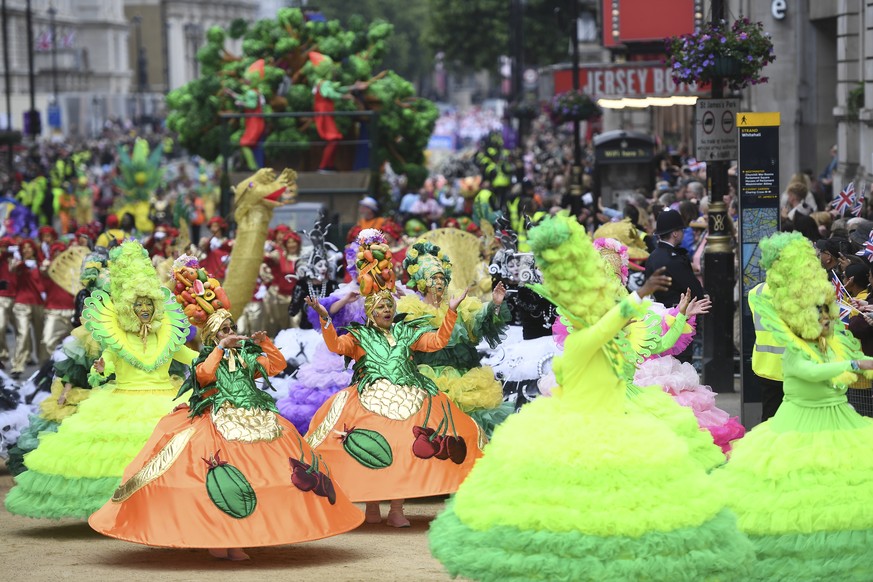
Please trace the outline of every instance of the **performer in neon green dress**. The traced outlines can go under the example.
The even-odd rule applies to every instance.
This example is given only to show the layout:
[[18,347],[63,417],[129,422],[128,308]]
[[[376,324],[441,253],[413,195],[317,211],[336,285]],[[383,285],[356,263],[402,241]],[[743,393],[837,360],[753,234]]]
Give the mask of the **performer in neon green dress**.
[[669,581],[743,580],[754,557],[750,542],[738,531],[734,516],[724,506],[724,494],[691,456],[685,443],[662,421],[629,406],[622,369],[626,363],[615,337],[632,316],[643,317],[647,304],[635,293],[616,302],[618,280],[607,273],[582,227],[573,218],[558,216],[531,230],[529,240],[546,282],[538,289],[554,303],[575,329],[565,340],[565,353],[553,360],[558,384],[551,398],[537,398],[496,428],[493,439],[444,512],[430,525],[430,549],[451,574],[478,580]]
[[784,398],[776,414],[737,442],[727,465],[712,474],[727,490],[729,506],[737,513],[740,527],[754,542],[759,562],[748,580],[775,580],[808,581],[831,580],[864,582],[873,580],[873,488],[873,420],[861,416],[847,403],[846,389],[862,373],[869,377],[873,361],[864,359],[859,344],[839,320],[834,290],[809,241],[798,233],[782,233],[761,241],[762,261],[770,294],[749,295],[749,301],[762,323],[786,348],[783,356]]
[[160,287],[156,272],[142,246],[135,242],[126,242],[112,251],[110,258],[111,297],[98,290],[87,300],[82,320],[102,349],[102,356],[95,363],[89,375],[92,385],[98,385],[114,374],[115,379],[92,391],[92,395],[80,404],[78,413],[65,420],[57,432],[43,435],[37,449],[23,457],[27,471],[16,477],[16,484],[5,499],[6,508],[12,513],[41,518],[87,517],[108,501],[119,484],[124,470],[147,441],[159,420],[173,409],[177,389],[171,383],[168,371],[173,359],[189,365],[198,354],[184,346],[190,326],[168,289]]

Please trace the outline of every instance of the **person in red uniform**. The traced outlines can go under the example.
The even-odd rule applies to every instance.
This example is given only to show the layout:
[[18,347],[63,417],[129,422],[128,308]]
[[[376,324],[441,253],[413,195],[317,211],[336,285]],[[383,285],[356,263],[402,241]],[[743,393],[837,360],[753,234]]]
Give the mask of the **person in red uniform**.
[[19,245],[19,256],[13,258],[10,264],[10,270],[15,283],[16,292],[12,312],[15,326],[16,346],[12,362],[11,376],[14,380],[20,378],[33,354],[33,341],[39,347],[43,315],[43,296],[44,290],[40,270],[40,253],[36,242],[30,239],[22,239]]
[[227,238],[228,225],[224,219],[220,217],[213,217],[207,224],[212,236],[202,238],[199,245],[204,257],[199,263],[205,270],[218,280],[223,282],[225,277],[232,244],[231,240]]
[[290,318],[288,312],[288,306],[297,283],[296,264],[300,256],[301,238],[295,231],[289,231],[282,234],[276,249],[265,257],[265,262],[270,270],[270,283],[266,300],[267,318],[267,329],[268,335],[273,336],[281,330],[297,326],[297,322]]
[[10,237],[5,236],[0,239],[0,369],[5,368],[5,363],[10,357],[7,340],[7,329],[12,322],[12,312],[16,289],[15,282],[10,270],[10,263],[13,258],[10,248],[15,246],[15,241]]
[[57,284],[48,274],[48,266],[67,248],[62,242],[56,242],[50,248],[50,259],[43,264],[47,266],[42,271],[42,282],[45,293],[44,320],[42,331],[42,348],[41,359],[47,359],[61,342],[72,330],[72,320],[75,310],[75,297],[66,289]]

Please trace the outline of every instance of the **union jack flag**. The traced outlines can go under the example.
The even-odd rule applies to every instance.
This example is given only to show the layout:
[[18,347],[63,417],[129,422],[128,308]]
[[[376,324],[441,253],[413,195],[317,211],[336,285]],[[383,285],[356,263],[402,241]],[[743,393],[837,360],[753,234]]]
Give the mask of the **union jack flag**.
[[835,271],[831,270],[830,275],[831,281],[835,289],[836,299],[838,303],[842,303],[851,299],[851,296],[839,278]]
[[[856,204],[856,199],[854,186],[854,182],[850,182],[837,196],[832,202],[832,205],[841,216],[845,214],[846,210],[854,211]],[[860,213],[860,204],[858,201],[857,205]]]
[[839,310],[839,318],[844,324],[848,325],[851,313],[853,309],[852,306],[842,302],[838,302]]
[[866,258],[868,261],[873,262],[873,231],[871,231],[870,236],[866,242],[862,246],[861,250],[856,253],[856,255]]

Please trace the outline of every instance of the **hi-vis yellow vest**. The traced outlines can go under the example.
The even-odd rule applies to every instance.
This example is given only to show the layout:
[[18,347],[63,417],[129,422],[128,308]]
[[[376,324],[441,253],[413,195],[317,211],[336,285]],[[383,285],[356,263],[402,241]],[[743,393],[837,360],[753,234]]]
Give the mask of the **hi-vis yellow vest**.
[[[760,316],[755,313],[752,302],[748,301],[752,315],[755,331],[755,342],[752,354],[752,368],[755,374],[761,377],[777,381],[783,381],[782,357],[786,347],[778,343],[772,333],[764,328],[761,323]],[[748,295],[769,295],[769,290],[766,283],[760,283],[750,291]]]

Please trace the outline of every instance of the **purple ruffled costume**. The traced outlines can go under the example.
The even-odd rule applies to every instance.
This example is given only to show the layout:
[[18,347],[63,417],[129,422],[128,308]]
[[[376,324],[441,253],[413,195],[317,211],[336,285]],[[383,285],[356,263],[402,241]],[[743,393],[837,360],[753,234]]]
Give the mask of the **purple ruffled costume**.
[[[298,431],[303,435],[308,431],[310,420],[325,401],[333,395],[351,384],[352,372],[351,368],[346,368],[344,358],[329,351],[322,341],[316,348],[311,361],[302,365],[297,371],[295,380],[292,382],[287,396],[278,400],[276,404],[280,414],[294,424]],[[366,319],[362,298],[355,301],[342,307],[337,313],[330,315],[334,325],[338,330],[352,322],[364,323]],[[357,284],[349,284],[340,287],[336,292],[318,301],[329,311],[332,305],[351,292],[358,289]],[[311,308],[306,307],[305,312],[316,331],[321,329],[318,316]]]

